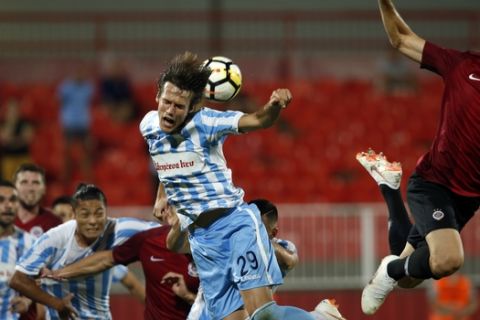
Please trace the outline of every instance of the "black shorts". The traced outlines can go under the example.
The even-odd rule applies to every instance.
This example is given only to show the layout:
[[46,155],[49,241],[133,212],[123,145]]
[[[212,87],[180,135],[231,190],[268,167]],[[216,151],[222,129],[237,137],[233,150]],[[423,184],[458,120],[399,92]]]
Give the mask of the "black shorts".
[[412,228],[407,241],[416,248],[424,241],[427,234],[434,230],[446,228],[454,228],[460,232],[466,224],[474,215],[480,206],[480,197],[465,197],[454,193],[447,188],[439,184],[427,181],[417,174],[413,173],[409,180],[407,190],[407,200],[411,213],[414,218],[415,224]]

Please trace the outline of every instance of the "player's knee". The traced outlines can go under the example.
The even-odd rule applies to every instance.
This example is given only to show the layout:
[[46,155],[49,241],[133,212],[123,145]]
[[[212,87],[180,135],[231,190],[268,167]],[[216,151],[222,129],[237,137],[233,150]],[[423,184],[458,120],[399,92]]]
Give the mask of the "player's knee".
[[439,277],[443,277],[448,276],[460,269],[464,261],[464,257],[462,253],[456,252],[444,254],[437,256],[431,256],[430,261],[431,270],[433,274]]

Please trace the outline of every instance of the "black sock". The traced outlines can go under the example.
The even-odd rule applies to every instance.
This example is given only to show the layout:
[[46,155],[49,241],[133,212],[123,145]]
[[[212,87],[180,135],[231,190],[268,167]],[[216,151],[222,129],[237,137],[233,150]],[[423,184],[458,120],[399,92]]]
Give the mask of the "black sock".
[[388,264],[387,268],[387,272],[390,277],[397,281],[406,276],[409,276],[418,279],[429,279],[434,277],[434,276],[430,268],[429,262],[430,254],[428,246],[422,246],[414,251],[409,257],[404,258],[392,261]]
[[388,220],[389,221],[388,232],[390,252],[395,255],[400,255],[404,248],[412,225],[407,212],[399,189],[393,189],[386,185],[382,184],[379,186],[383,196],[387,205],[389,217]]

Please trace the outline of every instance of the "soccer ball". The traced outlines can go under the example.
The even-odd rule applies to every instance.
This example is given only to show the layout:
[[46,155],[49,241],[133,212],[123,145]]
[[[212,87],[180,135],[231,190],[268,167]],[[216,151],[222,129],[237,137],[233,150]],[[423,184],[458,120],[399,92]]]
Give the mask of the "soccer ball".
[[216,56],[204,61],[203,65],[209,67],[212,71],[207,84],[204,95],[207,99],[222,102],[228,101],[234,98],[240,90],[242,83],[242,77],[240,69],[232,60],[226,57]]

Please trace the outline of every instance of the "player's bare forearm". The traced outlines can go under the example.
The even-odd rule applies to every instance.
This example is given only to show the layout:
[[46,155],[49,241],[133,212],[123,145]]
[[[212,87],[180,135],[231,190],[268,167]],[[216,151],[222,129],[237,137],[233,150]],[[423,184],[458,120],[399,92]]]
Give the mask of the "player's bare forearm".
[[193,304],[196,298],[196,294],[189,291],[184,279],[183,275],[175,272],[170,271],[163,276],[161,282],[163,284],[172,284],[172,291],[179,297],[191,305]]
[[416,35],[402,18],[396,9],[391,0],[378,0],[381,15],[385,30],[392,45],[405,55],[415,61],[419,62],[421,61],[423,49],[425,44],[425,40]]
[[156,202],[157,201],[167,198],[166,197],[166,195],[164,186],[160,181],[157,190]]
[[64,278],[68,279],[71,278],[93,274],[103,271],[115,265],[111,249],[106,251],[101,251],[97,252],[90,256],[75,263],[58,270],[54,270],[53,273],[55,277]]
[[62,300],[51,295],[44,291],[36,284],[35,280],[20,271],[16,271],[12,277],[9,284],[11,288],[15,290],[24,296],[28,298],[41,304],[43,304],[53,308],[57,310],[62,307]]
[[158,188],[157,189],[157,193],[154,206],[153,209],[153,213],[154,217],[158,219],[161,223],[164,223],[164,216],[165,212],[168,208],[168,201],[164,186],[162,182],[159,182]]
[[126,287],[133,296],[137,298],[141,303],[145,303],[145,294],[146,296],[145,288],[144,286],[136,276],[130,271],[128,271],[125,277],[121,280],[122,284]]
[[257,111],[253,113],[244,115],[239,121],[238,127],[239,131],[243,133],[269,127],[273,125],[278,118],[282,109],[284,108],[291,102],[292,96],[288,89],[278,89],[273,91],[268,103],[261,108]]
[[187,238],[189,233],[186,231],[181,231],[180,224],[178,219],[171,225],[171,229],[167,235],[167,248],[172,251],[179,253],[191,253],[189,243]]

